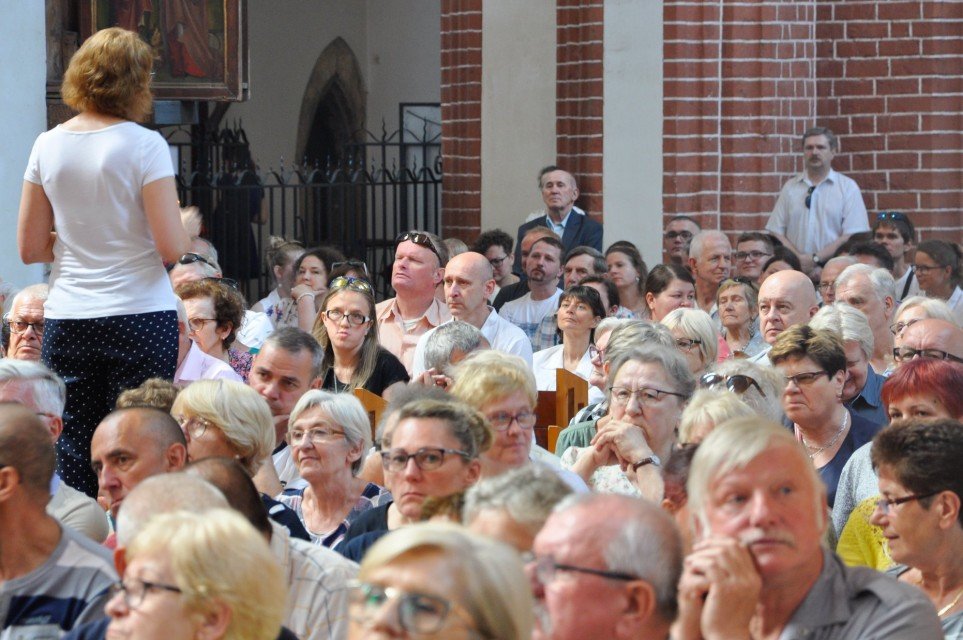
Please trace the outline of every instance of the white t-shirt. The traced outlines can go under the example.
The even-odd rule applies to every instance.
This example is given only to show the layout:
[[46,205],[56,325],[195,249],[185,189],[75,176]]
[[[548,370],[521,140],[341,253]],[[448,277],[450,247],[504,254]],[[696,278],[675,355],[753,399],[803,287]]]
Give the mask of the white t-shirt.
[[57,237],[51,274],[49,296],[45,304],[45,317],[56,319],[84,319],[175,310],[175,297],[149,228],[143,206],[142,188],[151,182],[175,175],[167,142],[158,134],[131,122],[123,122],[94,131],[69,131],[60,126],[39,135],[32,149],[24,179],[41,186],[52,206]]
[[557,288],[553,295],[545,300],[537,301],[532,300],[531,292],[515,300],[507,302],[501,307],[499,314],[504,318],[519,328],[528,336],[529,340],[533,341],[541,320],[546,316],[555,312],[558,308],[560,296],[563,292]]

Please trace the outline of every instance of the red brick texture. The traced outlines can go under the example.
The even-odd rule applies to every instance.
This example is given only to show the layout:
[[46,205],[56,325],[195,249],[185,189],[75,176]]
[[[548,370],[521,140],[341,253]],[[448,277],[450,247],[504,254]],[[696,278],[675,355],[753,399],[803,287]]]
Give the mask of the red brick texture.
[[480,233],[481,207],[481,133],[482,39],[482,0],[441,0],[441,69],[442,153],[444,165],[442,201],[442,237],[458,237],[470,242]]
[[963,238],[963,46],[963,1],[911,1],[817,0],[813,2],[705,2],[666,0],[664,23],[664,215],[696,215],[706,225],[735,233],[763,227],[783,181],[801,168],[798,136],[810,125],[830,126],[840,137],[842,149],[833,165],[860,183],[870,215],[880,210],[899,209],[910,213],[922,237]]
[[603,41],[604,29],[603,0],[557,0],[556,131],[557,164],[572,172],[578,178],[580,190],[579,206],[599,220],[602,212],[603,146]]

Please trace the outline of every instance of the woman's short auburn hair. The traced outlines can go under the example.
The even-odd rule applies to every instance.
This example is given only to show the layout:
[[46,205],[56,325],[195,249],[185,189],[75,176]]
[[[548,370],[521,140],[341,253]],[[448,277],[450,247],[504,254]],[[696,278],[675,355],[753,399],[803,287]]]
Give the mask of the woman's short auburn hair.
[[61,91],[64,102],[76,111],[94,111],[135,121],[142,121],[152,110],[152,96],[150,88],[150,76],[153,64],[153,52],[150,46],[135,33],[116,27],[111,27],[97,32],[87,39],[72,57],[64,76]]
[[234,343],[237,334],[243,321],[246,303],[242,295],[235,289],[214,279],[204,279],[179,285],[175,293],[183,301],[200,298],[208,298],[212,301],[214,315],[219,329],[229,325],[231,330],[222,340],[223,349],[227,349]]

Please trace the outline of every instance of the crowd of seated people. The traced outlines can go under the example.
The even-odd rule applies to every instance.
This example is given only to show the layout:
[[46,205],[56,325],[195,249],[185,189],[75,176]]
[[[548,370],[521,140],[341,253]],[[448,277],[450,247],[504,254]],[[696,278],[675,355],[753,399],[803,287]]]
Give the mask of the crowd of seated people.
[[[475,637],[508,639],[821,637],[950,638],[963,632],[963,407],[960,247],[939,239],[919,243],[907,214],[881,212],[868,238],[855,231],[806,256],[793,232],[748,231],[735,238],[680,215],[665,226],[665,257],[646,256],[627,238],[602,247],[602,226],[574,205],[579,192],[573,175],[552,165],[537,176],[547,211],[512,233],[490,229],[476,238],[443,238],[422,229],[398,229],[390,281],[395,296],[379,301],[368,265],[338,248],[273,237],[263,259],[274,288],[251,306],[207,239],[201,237],[196,211],[180,212],[161,141],[138,128],[152,63],[148,47],[109,28],[88,40],[68,71],[66,98],[81,114],[40,139],[31,156],[21,209],[21,253],[25,261],[53,263],[50,285],[31,284],[9,300],[0,368],[0,637],[264,638]],[[103,150],[114,165],[115,199],[81,188],[75,205],[46,170],[56,165],[78,185],[91,174],[61,154],[83,154],[84,143]],[[88,68],[103,66],[105,52],[129,59],[125,92],[105,103]],[[85,238],[80,229],[96,211],[123,244],[124,267],[108,274],[98,255],[111,238]],[[152,151],[136,161],[116,151],[132,141]],[[582,400],[563,412],[566,390]],[[104,128],[117,138],[86,139]]]

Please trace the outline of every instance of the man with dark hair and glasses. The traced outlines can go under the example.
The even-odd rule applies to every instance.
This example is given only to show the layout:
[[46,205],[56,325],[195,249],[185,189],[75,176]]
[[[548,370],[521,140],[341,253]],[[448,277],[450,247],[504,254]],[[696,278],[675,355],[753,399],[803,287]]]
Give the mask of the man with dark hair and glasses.
[[688,266],[689,246],[693,237],[703,230],[700,225],[694,218],[683,215],[678,215],[673,217],[666,223],[663,234],[663,250],[664,256],[663,260],[666,264],[671,263],[681,266]]
[[491,297],[496,296],[501,288],[516,283],[521,279],[513,272],[514,262],[514,240],[508,233],[500,229],[492,229],[481,234],[472,247],[472,251],[484,255],[491,265],[493,270],[496,287]]
[[802,135],[802,149],[805,163],[804,171],[785,182],[765,228],[798,256],[805,272],[817,278],[819,269],[853,233],[869,231],[868,217],[859,186],[850,178],[833,170],[832,161],[839,148],[837,138],[829,128],[813,127]]
[[898,211],[884,211],[877,214],[874,226],[872,230],[874,241],[884,246],[894,261],[892,272],[896,282],[897,305],[907,298],[913,296],[920,295],[919,281],[908,263],[908,258],[915,247],[916,237],[915,226],[906,214]]
[[48,293],[48,286],[44,284],[37,284],[26,287],[15,295],[11,304],[10,312],[3,317],[3,323],[9,331],[9,343],[6,350],[6,357],[21,360],[40,361],[43,336],[44,332],[44,306]]
[[436,297],[436,289],[443,279],[448,260],[448,253],[444,244],[438,236],[424,231],[410,231],[402,234],[397,238],[391,281],[396,297],[387,299],[375,306],[381,346],[396,356],[411,375],[415,348],[420,337],[429,330],[451,319],[451,315],[443,300]]
[[746,278],[754,283],[758,283],[764,265],[773,254],[773,243],[772,238],[769,234],[758,232],[744,232],[738,238],[736,244],[736,250],[733,254],[733,268],[736,276]]
[[940,359],[963,363],[963,329],[948,321],[940,319],[924,319],[907,326],[896,338],[893,353],[897,366],[914,358],[919,357]]
[[536,622],[533,640],[582,640],[588,638],[651,640],[666,638],[677,613],[677,585],[682,566],[682,544],[674,521],[654,503],[615,494],[578,494],[562,499],[535,538],[526,568],[536,601]]

